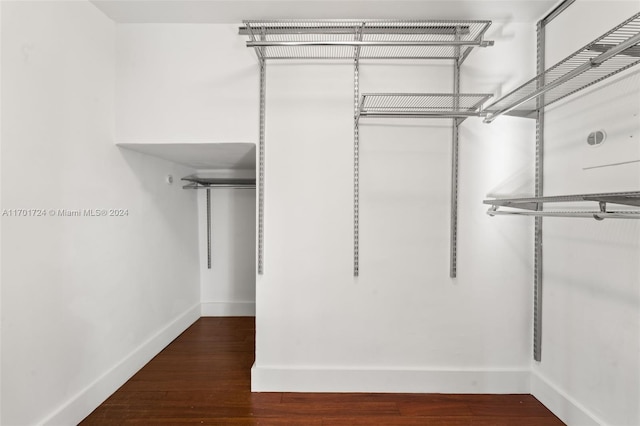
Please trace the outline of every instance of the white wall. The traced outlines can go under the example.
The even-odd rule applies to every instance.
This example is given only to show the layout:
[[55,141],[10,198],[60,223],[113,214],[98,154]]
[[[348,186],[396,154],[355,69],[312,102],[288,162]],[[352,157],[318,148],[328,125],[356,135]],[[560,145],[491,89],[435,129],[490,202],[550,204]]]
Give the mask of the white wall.
[[257,61],[253,52],[245,47],[243,38],[237,35],[238,25],[176,24],[118,24],[116,28],[117,51],[116,88],[116,138],[118,142],[160,142],[164,141],[179,142],[257,142],[258,126],[258,88],[259,80],[256,74]]
[[[118,24],[116,28],[117,57],[116,76],[116,137],[119,142],[152,142],[171,141],[176,143],[198,141],[211,143],[246,142],[257,143],[259,79],[257,72],[257,61],[252,50],[247,49],[236,25],[190,24]],[[255,315],[255,190],[213,189],[212,194],[212,241],[213,264],[211,269],[207,268],[205,191],[198,191],[198,209],[202,314],[206,316]],[[224,175],[245,176],[246,170],[217,170]]]
[[2,217],[2,425],[51,424],[76,424],[200,315],[196,202],[195,194],[164,183],[165,174],[183,175],[190,170],[140,154],[121,150],[114,145],[115,25],[88,2],[2,2],[2,209],[128,209],[127,217]]
[[[640,425],[640,238],[640,225],[637,221],[562,219],[549,218],[544,220],[544,280],[542,362],[533,365],[532,392],[569,424]],[[636,67],[590,90],[547,108],[545,135],[545,195],[638,190],[640,186],[640,162],[584,170],[585,165],[610,164],[614,158],[640,159],[640,71]],[[590,42],[639,11],[638,2],[600,2],[578,1],[547,27],[547,61],[549,66]],[[609,134],[604,146],[590,149],[585,142],[589,132],[603,128]]]
[[256,236],[255,221],[256,193],[255,189],[239,189],[217,188],[211,190],[211,270],[207,265],[206,190],[198,191],[200,266],[200,291],[203,316],[255,316],[255,258]]
[[[2,95],[2,84],[0,84],[0,190],[2,187],[2,148],[2,101],[1,103]],[[0,381],[2,377],[2,341],[1,334],[3,318],[2,313],[2,303],[0,303]],[[3,401],[2,394],[2,386],[0,386],[0,419],[2,419],[2,405]],[[2,245],[0,242],[0,271],[2,270]],[[2,220],[0,220],[0,241],[2,240]],[[2,46],[2,32],[0,29],[0,53]],[[0,272],[0,295],[1,295],[2,283],[2,275]],[[0,24],[2,21],[2,5],[0,5]],[[0,65],[0,83],[2,80],[2,68]],[[0,197],[0,205],[2,204],[1,195]]]
[[[389,121],[362,119],[360,130],[360,277],[352,277],[353,70],[350,64],[273,63],[267,67],[265,235],[265,273],[257,282],[257,351],[252,380],[253,390],[342,391],[527,392],[531,345],[531,225],[522,219],[500,222],[487,216],[482,201],[488,191],[530,168],[533,152],[534,122],[507,118],[490,126],[469,119],[461,128],[460,225],[458,279],[449,279],[450,122],[437,120]],[[486,38],[497,40],[495,47],[474,52],[464,66],[463,90],[497,92],[533,73],[533,25],[495,25]],[[361,92],[448,92],[452,90],[452,67],[447,63],[382,65],[361,63]]]

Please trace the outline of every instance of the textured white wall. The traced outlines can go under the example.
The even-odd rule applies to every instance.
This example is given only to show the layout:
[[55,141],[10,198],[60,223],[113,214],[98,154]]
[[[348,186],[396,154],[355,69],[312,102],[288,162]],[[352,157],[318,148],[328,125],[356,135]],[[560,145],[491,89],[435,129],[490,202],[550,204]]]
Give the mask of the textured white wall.
[[[1,103],[2,95],[2,84],[0,84],[0,188],[2,188],[2,151],[1,147],[2,143],[2,101]],[[0,303],[0,381],[2,377],[2,349],[1,326],[3,320],[2,309],[2,303]],[[3,404],[2,391],[2,386],[0,386],[0,419],[2,419],[2,408]],[[0,242],[0,271],[2,270],[2,245]],[[0,241],[2,240],[2,221],[0,218]],[[0,273],[0,296],[2,289],[2,274]],[[2,21],[2,4],[0,4],[0,24]],[[0,51],[2,44],[2,31],[0,31]],[[2,67],[0,63],[0,83],[2,80]],[[0,195],[0,207],[3,205],[2,200]]]
[[255,277],[256,265],[255,258],[256,236],[256,191],[252,189],[235,189],[219,188],[211,190],[211,250],[212,262],[211,269],[207,269],[206,206],[206,190],[198,191],[200,264],[202,316],[255,316]]
[[[319,390],[475,392],[528,392],[531,302],[530,278],[531,258],[530,225],[521,220],[499,222],[486,216],[482,200],[487,192],[532,163],[533,122],[507,118],[489,127],[474,119],[461,125],[460,229],[458,279],[449,279],[450,123],[446,120],[361,120],[360,163],[360,278],[352,278],[353,69],[350,64],[270,63],[267,70],[266,142],[265,273],[257,281],[257,357],[253,372],[253,388],[259,390]],[[534,45],[532,25],[497,25],[486,38],[497,40],[495,47],[474,52],[464,66],[463,90],[494,92],[504,88],[505,74],[517,81],[533,71],[534,59],[530,53]],[[451,92],[452,70],[450,63],[396,64],[361,63],[361,92]]]
[[[538,379],[533,392],[570,424],[588,424],[633,425],[640,424],[640,245],[640,225],[639,221],[610,220],[558,219],[550,218],[544,220],[544,285],[542,362],[533,366]],[[640,162],[585,170],[586,164],[609,164],[622,153],[622,159],[640,160],[640,70],[636,67],[587,91],[548,108],[546,115],[545,142],[545,195],[638,190],[640,186]],[[548,67],[640,11],[639,2],[600,2],[578,1],[547,27],[547,62]],[[575,417],[555,398],[545,398],[545,391],[550,388],[567,397],[591,418]],[[589,148],[585,142],[589,132],[603,128],[609,136],[602,147]]]
[[196,194],[164,183],[165,174],[186,175],[187,170],[167,162],[117,148],[113,143],[115,60],[115,25],[89,2],[2,2],[2,209],[128,209],[127,217],[2,217],[2,425],[21,425],[41,423],[76,424],[199,315],[199,290]]
[[[257,143],[258,119],[258,88],[257,61],[252,50],[245,47],[244,38],[237,35],[238,25],[188,24],[120,24],[116,26],[117,54],[116,81],[116,133],[118,141],[141,142],[206,142],[210,143],[249,142]],[[198,214],[202,315],[255,315],[255,190],[212,189],[212,243],[213,261],[212,270],[207,268],[206,249],[206,214],[205,191],[198,191]],[[223,175],[245,176],[246,170],[217,171]]]
[[243,37],[238,36],[238,25],[158,24],[119,24],[116,28],[117,52],[116,91],[116,138],[118,142],[181,142],[256,142],[258,130],[258,80],[256,73],[257,61],[252,51],[245,47]]

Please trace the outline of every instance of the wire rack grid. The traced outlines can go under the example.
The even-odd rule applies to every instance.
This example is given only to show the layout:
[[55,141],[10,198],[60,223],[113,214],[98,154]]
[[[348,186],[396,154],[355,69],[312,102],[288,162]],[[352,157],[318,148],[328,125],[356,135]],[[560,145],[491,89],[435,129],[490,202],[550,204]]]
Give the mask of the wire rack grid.
[[491,96],[490,94],[452,94],[436,93],[414,94],[363,94],[361,98],[360,113],[391,112],[404,113],[413,112],[479,112],[481,107]]
[[[586,67],[584,72],[577,72],[574,76],[567,78],[571,73],[618,45],[638,36],[640,32],[640,12],[618,26],[586,46],[493,103],[485,109],[490,113],[495,113],[513,107],[512,112],[516,115],[527,116],[539,108],[547,106],[600,81],[640,63],[640,44],[635,44],[613,56],[596,66]],[[544,102],[536,103],[540,96],[533,96],[546,86],[552,88],[542,93]],[[567,81],[554,85],[556,81],[560,82],[566,77]]]
[[[281,44],[255,47],[261,51],[257,54],[266,59],[353,59],[355,54],[354,46],[349,44],[341,45],[336,43],[364,42],[359,51],[359,59],[456,59],[466,55],[468,50],[483,43],[482,38],[492,21],[459,21],[439,20],[429,21],[423,20],[407,21],[385,20],[355,20],[340,20],[244,21],[244,26],[240,28],[240,34],[248,35],[251,42],[276,42]],[[423,46],[419,43],[433,43],[438,45]],[[467,43],[456,49],[457,43]],[[326,46],[321,43],[331,43]]]

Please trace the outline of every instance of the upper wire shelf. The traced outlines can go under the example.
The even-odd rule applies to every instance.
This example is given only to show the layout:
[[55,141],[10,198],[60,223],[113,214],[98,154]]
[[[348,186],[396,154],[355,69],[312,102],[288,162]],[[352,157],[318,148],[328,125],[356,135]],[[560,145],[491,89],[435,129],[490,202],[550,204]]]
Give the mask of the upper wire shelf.
[[407,93],[403,94],[362,94],[357,117],[429,118],[464,118],[481,115],[481,106],[493,95],[489,94],[454,94],[432,93],[421,94],[415,93]]
[[534,113],[539,109],[562,99],[613,75],[640,63],[640,12],[610,31],[506,95],[485,108],[488,114],[484,122],[490,122],[499,116],[505,114],[535,118]]
[[[598,220],[606,218],[631,218],[640,219],[640,210],[610,210],[606,204],[614,204],[640,207],[640,190],[630,192],[619,192],[584,194],[537,197],[525,198],[507,198],[484,200],[484,204],[492,205],[487,213],[492,216],[499,215],[515,215],[565,217],[575,217],[594,218]],[[568,211],[560,210],[543,210],[544,203],[574,203],[577,202],[597,202],[600,209],[596,211],[582,210],[574,210]],[[513,208],[521,210],[498,210],[503,207]]]
[[249,37],[247,46],[254,48],[260,60],[273,59],[455,59],[462,62],[474,47],[484,47],[493,45],[493,41],[482,40],[492,21],[478,20],[352,20],[246,20],[238,32]]

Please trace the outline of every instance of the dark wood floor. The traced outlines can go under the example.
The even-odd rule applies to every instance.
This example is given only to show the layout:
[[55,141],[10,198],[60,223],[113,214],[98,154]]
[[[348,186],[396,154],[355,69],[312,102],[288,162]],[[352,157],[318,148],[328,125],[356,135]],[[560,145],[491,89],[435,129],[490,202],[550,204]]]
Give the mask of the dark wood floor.
[[356,426],[360,425],[517,426],[541,426],[562,425],[564,424],[531,395],[454,395],[432,394],[319,394],[297,393],[250,393],[250,368],[254,359],[254,341],[255,327],[253,318],[202,318],[175,340],[83,421],[82,425],[145,424],[274,425],[295,425]]

